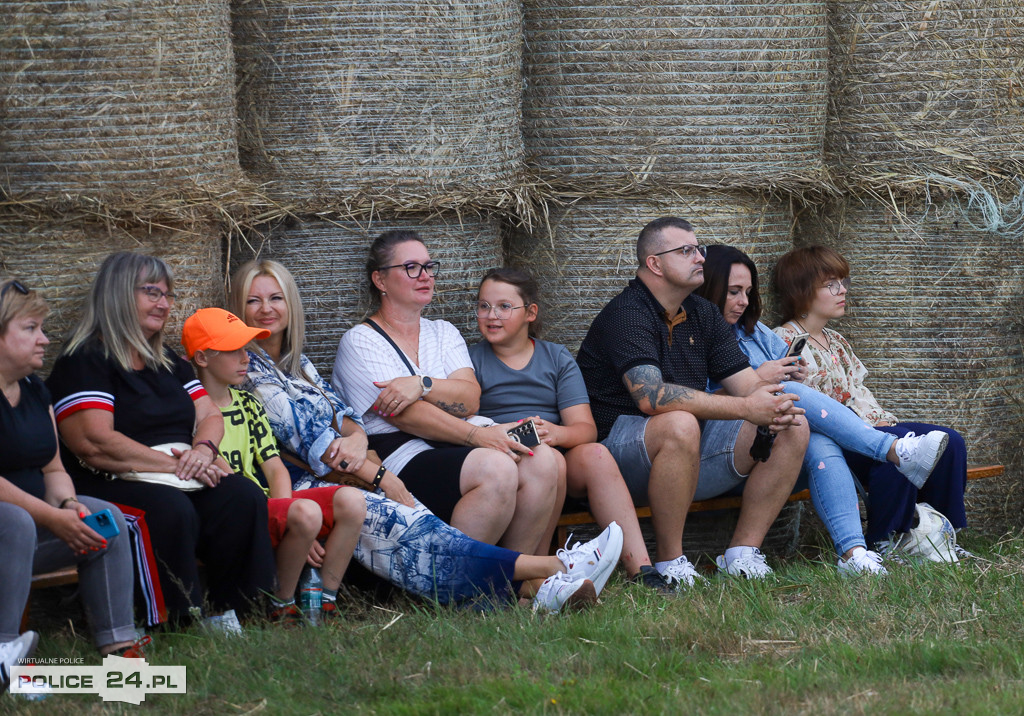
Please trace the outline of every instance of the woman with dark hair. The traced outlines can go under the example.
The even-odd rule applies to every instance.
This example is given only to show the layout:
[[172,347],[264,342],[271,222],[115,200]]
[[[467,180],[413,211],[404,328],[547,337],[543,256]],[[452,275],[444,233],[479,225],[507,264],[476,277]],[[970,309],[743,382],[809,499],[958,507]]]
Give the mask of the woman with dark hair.
[[[356,560],[374,574],[411,593],[443,603],[456,602],[484,595],[498,598],[533,597],[534,610],[557,611],[593,603],[618,557],[618,550],[608,548],[608,537],[618,526],[612,526],[599,538],[569,550],[560,550],[555,557],[529,555],[478,541],[444,523],[410,494],[401,480],[367,454],[367,440],[358,416],[320,375],[303,352],[304,318],[299,291],[289,270],[274,260],[251,261],[238,268],[232,278],[232,306],[248,325],[268,331],[269,335],[249,345],[248,387],[261,403],[284,455],[304,469],[292,472],[292,486],[297,497],[306,489],[351,480],[367,489],[365,517],[354,554]],[[325,590],[325,597],[329,602],[336,594]]]
[[880,431],[869,430],[855,413],[803,383],[806,376],[805,365],[799,356],[787,356],[787,344],[760,322],[761,304],[756,265],[744,252],[729,246],[709,245],[704,265],[704,283],[697,292],[718,306],[727,322],[733,325],[740,346],[761,378],[770,382],[784,382],[787,391],[798,395],[812,432],[804,459],[804,471],[808,478],[813,504],[828,529],[840,558],[838,565],[842,572],[884,572],[874,551],[865,549],[868,545],[861,528],[855,483],[843,453],[844,449],[870,460],[896,463],[907,479],[925,481],[946,439],[942,432],[916,438],[909,436],[901,440]]
[[[171,621],[182,622],[191,619],[206,603],[197,567],[197,556],[207,567],[210,606],[217,611],[232,610],[244,615],[261,593],[273,590],[275,570],[267,523],[267,504],[262,492],[252,481],[230,471],[217,452],[224,430],[223,417],[197,379],[191,365],[163,344],[163,332],[174,302],[174,280],[170,268],[160,259],[139,253],[121,252],[106,257],[95,278],[80,322],[75,326],[47,382],[55,400],[57,426],[66,449],[65,459],[79,492],[108,500],[144,516],[155,558],[155,574],[140,568],[139,585],[148,601],[162,598]],[[131,479],[141,472],[174,475],[193,490]]]
[[438,265],[418,235],[413,231],[393,231],[382,234],[372,243],[366,271],[370,290],[379,303],[371,318],[347,331],[340,341],[331,382],[363,419],[371,446],[417,498],[442,519],[476,539],[530,554],[545,553],[563,503],[564,490],[552,448],[542,444],[531,450],[508,437],[506,428],[476,415],[480,393],[466,345],[457,327],[443,320],[427,320],[421,314],[432,299]]
[[[955,544],[955,530],[967,526],[963,496],[966,485],[967,455],[964,439],[955,430],[942,426],[913,422],[900,422],[894,414],[882,408],[864,382],[868,372],[843,336],[826,326],[829,321],[844,316],[850,283],[850,266],[837,251],[821,245],[796,249],[783,256],[774,269],[774,280],[784,324],[774,331],[787,342],[800,332],[810,335],[802,356],[808,365],[808,384],[852,410],[868,425],[899,439],[899,444],[914,436],[939,434],[945,438],[927,482],[900,480],[897,465],[847,453],[851,469],[860,477],[871,497],[868,509],[868,539],[881,545],[884,550],[894,548],[936,561],[954,561],[968,553]],[[938,525],[931,536],[913,527],[915,513],[920,521]]]
[[[115,505],[77,494],[60,458],[49,392],[34,372],[42,367],[45,349],[49,342],[41,327],[50,309],[40,295],[17,280],[0,281],[0,424],[4,438],[0,443],[0,544],[5,556],[0,561],[0,691],[10,683],[6,667],[17,664],[16,659],[30,656],[37,637],[33,631],[19,636],[18,628],[29,594],[32,574],[76,565],[79,572],[79,592],[100,654],[117,653],[124,657],[137,636],[132,617],[132,578],[131,551],[124,519]],[[120,533],[108,539],[97,533],[85,521],[86,516],[108,509]]]

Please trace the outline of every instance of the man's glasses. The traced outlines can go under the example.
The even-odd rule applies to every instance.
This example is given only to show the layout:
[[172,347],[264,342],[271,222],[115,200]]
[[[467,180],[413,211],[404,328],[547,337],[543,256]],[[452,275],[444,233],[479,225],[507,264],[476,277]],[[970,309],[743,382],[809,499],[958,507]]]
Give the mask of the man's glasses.
[[410,279],[418,279],[421,275],[423,271],[426,271],[428,277],[432,278],[436,276],[440,265],[439,261],[434,260],[424,263],[412,262],[412,261],[401,264],[387,266],[379,268],[380,272],[392,268],[403,268]]
[[825,286],[833,296],[839,295],[841,288],[845,288],[848,292],[851,285],[851,277],[847,277],[841,280],[835,279],[830,280],[824,284]]
[[169,303],[173,303],[175,299],[175,294],[172,292],[165,292],[157,286],[151,285],[146,285],[142,286],[136,287],[137,290],[145,294],[152,303],[158,303],[161,299],[166,297]]
[[28,295],[30,291],[24,284],[17,280],[12,280],[0,290],[0,299],[2,299],[7,293],[9,289],[14,288],[19,293],[23,295]]
[[684,258],[690,258],[696,250],[702,257],[706,257],[707,253],[707,246],[698,244],[684,244],[684,245],[677,247],[653,254],[654,256],[658,256],[673,252],[680,252]]
[[488,318],[493,310],[496,319],[503,320],[510,318],[514,310],[527,307],[525,305],[515,306],[508,302],[492,305],[486,302],[481,302],[477,304],[476,315],[480,318]]

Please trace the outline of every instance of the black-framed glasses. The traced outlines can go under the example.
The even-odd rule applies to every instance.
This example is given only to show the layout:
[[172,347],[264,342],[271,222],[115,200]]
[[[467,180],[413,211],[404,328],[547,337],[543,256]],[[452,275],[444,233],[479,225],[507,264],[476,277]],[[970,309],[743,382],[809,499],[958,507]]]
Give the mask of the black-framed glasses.
[[154,285],[145,285],[136,287],[136,290],[145,294],[152,303],[158,303],[161,299],[166,297],[169,303],[173,303],[175,299],[175,295],[173,292],[165,291]]
[[0,292],[0,300],[5,296],[9,289],[14,288],[19,293],[23,295],[28,295],[30,291],[28,287],[18,280],[15,279],[6,284]]
[[693,256],[694,251],[697,251],[702,257],[706,257],[707,251],[707,246],[699,244],[686,244],[654,254],[652,255],[657,256],[673,252],[680,252],[684,258],[689,258]]
[[847,277],[841,280],[837,279],[828,280],[824,285],[830,292],[834,296],[839,295],[841,287],[849,291],[851,284],[851,277]]
[[426,271],[428,277],[434,278],[439,271],[440,261],[432,260],[425,263],[412,262],[412,261],[401,264],[386,266],[379,268],[378,271],[383,271],[392,268],[403,268],[410,279],[418,279],[421,275],[423,271]]
[[484,302],[479,302],[476,308],[476,315],[480,318],[488,318],[493,310],[496,319],[503,320],[510,318],[513,311],[517,309],[526,308],[526,305],[515,306],[508,302],[504,302],[494,305]]

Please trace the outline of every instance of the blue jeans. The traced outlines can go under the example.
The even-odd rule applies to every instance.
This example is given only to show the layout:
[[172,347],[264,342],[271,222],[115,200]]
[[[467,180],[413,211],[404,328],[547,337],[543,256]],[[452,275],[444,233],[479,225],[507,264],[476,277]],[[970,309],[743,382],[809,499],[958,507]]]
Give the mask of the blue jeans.
[[828,436],[812,430],[804,457],[802,476],[806,478],[815,510],[825,525],[834,544],[837,554],[842,555],[857,546],[867,546],[861,524],[858,498],[853,477],[842,448]]
[[805,384],[790,381],[784,383],[785,390],[800,396],[796,406],[805,410],[808,423],[812,433],[820,433],[829,437],[845,450],[867,457],[879,462],[885,462],[888,451],[896,440],[895,436],[867,424],[850,409],[832,398]]

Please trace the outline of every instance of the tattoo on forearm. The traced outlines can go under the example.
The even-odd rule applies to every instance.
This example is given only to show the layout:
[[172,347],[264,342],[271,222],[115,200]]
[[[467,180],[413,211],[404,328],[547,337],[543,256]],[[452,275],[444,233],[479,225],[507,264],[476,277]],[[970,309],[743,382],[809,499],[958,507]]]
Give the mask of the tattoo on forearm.
[[464,403],[448,403],[443,401],[439,401],[435,403],[437,407],[454,416],[463,417],[467,415],[466,407]]
[[673,402],[691,400],[694,396],[694,391],[684,386],[664,383],[660,370],[653,366],[646,365],[633,368],[626,372],[624,381],[634,401],[638,404],[646,400],[653,410]]

